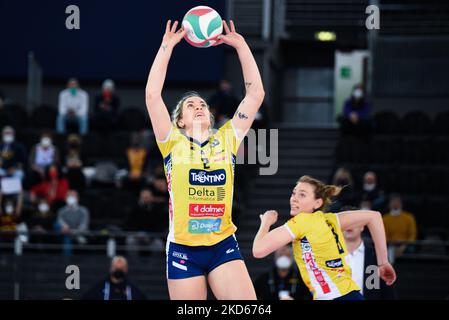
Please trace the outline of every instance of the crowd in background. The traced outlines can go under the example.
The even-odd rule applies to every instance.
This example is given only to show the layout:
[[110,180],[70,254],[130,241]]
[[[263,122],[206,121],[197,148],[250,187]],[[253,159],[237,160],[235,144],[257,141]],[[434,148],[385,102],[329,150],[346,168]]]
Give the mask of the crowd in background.
[[[125,245],[145,244],[157,250],[164,250],[164,237],[148,237],[148,232],[166,234],[168,230],[168,197],[167,184],[160,154],[154,146],[154,138],[149,130],[135,131],[129,135],[129,145],[123,152],[122,157],[127,166],[121,167],[112,162],[101,162],[92,167],[85,165],[87,159],[83,150],[83,141],[91,130],[108,133],[120,130],[118,123],[118,112],[121,100],[116,92],[114,82],[109,79],[104,81],[100,92],[93,100],[95,105],[91,111],[89,94],[81,88],[77,79],[72,78],[67,81],[67,86],[59,95],[55,127],[42,130],[38,141],[28,150],[18,138],[16,130],[14,115],[5,105],[5,97],[0,94],[0,120],[2,139],[0,145],[0,175],[1,179],[0,206],[0,231],[11,231],[0,236],[5,241],[13,241],[15,231],[21,231],[20,239],[24,242],[45,242],[60,241],[64,243],[65,253],[70,255],[72,243],[83,244],[89,240],[82,233],[91,230],[92,215],[90,206],[83,202],[83,193],[92,186],[95,178],[95,187],[101,187],[102,182],[134,195],[134,202],[123,204],[123,214],[113,230],[132,231],[135,235],[126,237]],[[230,83],[224,79],[219,85],[218,90],[208,100],[211,110],[215,114],[217,128],[231,118],[238,106],[239,101],[233,91]],[[64,143],[58,147],[55,142],[55,136],[63,137]],[[235,210],[237,216],[239,205],[237,199]]]

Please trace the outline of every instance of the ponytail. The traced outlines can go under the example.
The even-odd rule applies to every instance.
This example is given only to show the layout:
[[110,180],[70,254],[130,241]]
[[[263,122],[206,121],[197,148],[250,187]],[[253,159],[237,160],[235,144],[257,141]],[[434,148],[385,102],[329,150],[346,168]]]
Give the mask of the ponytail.
[[343,188],[333,185],[327,185],[319,180],[309,176],[303,176],[297,181],[300,182],[307,183],[313,186],[315,190],[314,189],[316,199],[323,199],[323,205],[319,209],[324,208],[328,206],[332,203],[332,198],[336,197],[340,193]]

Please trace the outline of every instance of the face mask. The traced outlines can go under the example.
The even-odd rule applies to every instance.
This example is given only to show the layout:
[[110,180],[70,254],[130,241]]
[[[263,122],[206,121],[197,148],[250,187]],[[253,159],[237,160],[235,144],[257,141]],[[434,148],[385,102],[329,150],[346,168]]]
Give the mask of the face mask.
[[355,89],[353,93],[353,97],[356,99],[360,99],[363,98],[363,91],[360,89]]
[[46,137],[45,137],[41,139],[41,145],[45,147],[49,147],[52,143],[52,140],[50,138]]
[[77,205],[78,201],[78,199],[77,198],[73,196],[69,196],[66,201],[68,202],[66,203],[70,206],[74,206]]
[[126,273],[123,270],[119,269],[112,272],[112,276],[118,280],[122,280],[126,277]]
[[77,88],[70,88],[70,92],[74,97],[77,93]]
[[9,134],[5,134],[4,136],[3,134],[3,142],[7,144],[14,142],[14,135]]
[[41,213],[45,213],[49,211],[49,205],[46,203],[43,203],[39,204],[38,208]]
[[80,144],[77,142],[72,142],[68,144],[69,148],[72,149],[76,149],[80,147]]
[[13,214],[14,210],[14,207],[11,205],[7,205],[5,208],[5,212],[9,215]]
[[365,191],[369,192],[374,190],[376,188],[376,184],[364,184],[364,187],[363,187]]
[[336,183],[338,183],[336,184],[340,186],[343,185],[348,185],[349,183],[349,179],[345,178],[339,178],[341,179],[337,179]]
[[277,268],[280,269],[288,269],[290,268],[292,264],[292,260],[288,257],[286,256],[282,256],[278,258],[277,257],[276,264]]
[[396,216],[400,215],[401,211],[401,209],[391,209],[390,213],[392,216]]

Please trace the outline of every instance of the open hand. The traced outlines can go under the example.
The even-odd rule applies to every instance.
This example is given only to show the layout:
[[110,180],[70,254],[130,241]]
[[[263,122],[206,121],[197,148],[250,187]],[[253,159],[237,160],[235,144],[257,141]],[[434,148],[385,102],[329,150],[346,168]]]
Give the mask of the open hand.
[[230,20],[230,29],[228,26],[225,20],[223,20],[223,25],[225,32],[225,34],[223,34],[217,37],[218,40],[215,45],[219,45],[223,43],[224,43],[233,47],[237,49],[241,48],[245,43],[243,36],[236,32],[235,26],[232,20]]
[[175,21],[172,26],[171,21],[172,20],[168,20],[166,26],[165,34],[164,34],[162,43],[162,47],[165,48],[168,46],[173,48],[175,46],[179,43],[186,33],[186,31],[182,26],[177,32],[176,30],[178,25],[178,21]]

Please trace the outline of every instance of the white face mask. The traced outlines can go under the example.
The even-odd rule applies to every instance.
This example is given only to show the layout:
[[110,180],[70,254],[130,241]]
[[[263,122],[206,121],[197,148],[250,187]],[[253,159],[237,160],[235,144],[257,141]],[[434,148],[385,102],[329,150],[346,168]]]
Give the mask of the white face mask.
[[14,135],[10,134],[6,134],[4,135],[3,136],[3,142],[7,144],[14,142]]
[[46,137],[45,137],[41,139],[41,145],[45,147],[49,147],[52,143],[52,140],[50,138]]
[[400,215],[401,211],[401,209],[392,209],[391,208],[390,213],[392,216],[396,216]]
[[49,211],[49,205],[46,203],[43,203],[39,204],[38,208],[40,212],[45,213]]
[[9,215],[13,214],[14,210],[14,207],[11,205],[7,205],[5,208],[5,212]]
[[365,191],[369,192],[374,190],[376,188],[376,184],[364,184],[364,191]]
[[67,204],[70,206],[74,206],[78,204],[78,200],[77,198],[73,196],[69,196],[67,199]]
[[363,91],[360,89],[355,89],[353,93],[353,97],[356,99],[360,99],[363,98]]
[[290,268],[292,264],[292,260],[288,257],[286,256],[282,256],[278,258],[277,257],[276,264],[277,268],[280,269],[288,269]]

